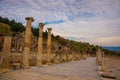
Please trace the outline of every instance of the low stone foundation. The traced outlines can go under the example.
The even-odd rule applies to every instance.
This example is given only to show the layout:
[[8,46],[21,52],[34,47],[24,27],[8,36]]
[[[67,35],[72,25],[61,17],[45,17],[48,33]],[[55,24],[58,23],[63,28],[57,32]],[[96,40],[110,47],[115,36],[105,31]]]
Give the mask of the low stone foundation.
[[[54,53],[55,54],[51,54],[51,56],[49,56],[51,60],[49,61],[53,64],[59,63],[63,62],[66,62],[74,60],[79,60],[83,58],[80,56],[76,56],[72,57],[72,55],[65,55],[67,54],[58,55]],[[22,66],[22,53],[18,53],[12,52],[10,56],[10,68],[13,68],[15,66],[12,64],[16,63],[20,63]],[[29,65],[32,66],[36,66],[37,58],[37,52],[31,52],[29,58]],[[44,64],[42,65],[47,64],[48,61],[47,58],[48,60],[47,56],[48,58],[47,53],[43,53],[42,60],[42,64]]]

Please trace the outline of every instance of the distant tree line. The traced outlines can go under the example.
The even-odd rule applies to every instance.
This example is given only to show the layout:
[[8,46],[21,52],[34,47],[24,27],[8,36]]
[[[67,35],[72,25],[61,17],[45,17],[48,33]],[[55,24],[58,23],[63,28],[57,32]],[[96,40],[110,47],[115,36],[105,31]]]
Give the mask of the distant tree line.
[[7,24],[10,26],[11,31],[16,32],[23,32],[25,29],[24,25],[22,23],[18,22],[17,22],[14,20],[10,20],[7,18],[6,17],[4,18],[0,16],[0,22]]

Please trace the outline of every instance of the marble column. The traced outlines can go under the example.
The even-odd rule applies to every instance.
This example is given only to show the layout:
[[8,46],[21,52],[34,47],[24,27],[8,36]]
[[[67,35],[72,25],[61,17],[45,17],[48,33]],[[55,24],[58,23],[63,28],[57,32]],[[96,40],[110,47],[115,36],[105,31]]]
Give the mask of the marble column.
[[23,55],[23,68],[29,68],[29,57],[30,51],[31,37],[31,28],[32,22],[35,20],[31,17],[28,17],[24,19],[28,20],[27,21],[25,35],[25,41]]
[[47,45],[47,49],[48,59],[48,63],[51,63],[51,32],[52,28],[48,28],[48,34]]
[[9,65],[10,57],[11,45],[12,37],[8,36],[6,36],[5,35],[4,40],[2,51],[2,57],[1,55],[2,60],[1,64],[2,64],[0,67],[0,68],[9,69]]
[[36,66],[41,66],[42,64],[42,60],[43,52],[42,48],[43,50],[42,42],[43,44],[43,29],[45,24],[41,23],[39,23],[39,33],[38,44],[38,48],[37,57],[37,61]]

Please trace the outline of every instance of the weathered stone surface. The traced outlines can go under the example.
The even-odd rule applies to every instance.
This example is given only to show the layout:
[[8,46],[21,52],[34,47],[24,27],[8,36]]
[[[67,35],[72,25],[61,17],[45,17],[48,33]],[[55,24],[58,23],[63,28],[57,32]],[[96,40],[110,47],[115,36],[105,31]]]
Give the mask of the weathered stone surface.
[[58,64],[49,66],[39,67],[32,67],[29,69],[24,69],[11,71],[0,75],[0,80],[99,80],[98,75],[98,74],[94,69],[98,67],[95,64],[95,58],[90,58],[87,60],[88,59],[80,61],[75,61],[67,63]]
[[23,63],[22,61],[23,65],[23,68],[29,68],[29,58],[30,50],[31,36],[31,25],[34,20],[32,17],[28,17],[24,19],[28,20],[27,21],[25,35],[25,44],[24,42],[25,45],[23,55]]
[[96,80],[98,79],[90,78],[86,78],[76,77],[72,77],[67,80]]
[[51,63],[51,32],[52,28],[48,28],[48,36],[47,45],[47,49],[48,59],[48,63]]
[[98,65],[101,65],[102,61],[102,54],[99,48],[97,52],[96,53],[96,54]]
[[67,77],[63,76],[54,75],[44,74],[42,77],[41,75],[41,79],[46,80],[67,80]]
[[116,78],[115,74],[114,74],[110,72],[103,72],[105,73],[101,73],[101,76],[105,78],[107,78],[116,79]]
[[116,79],[104,78],[99,79],[102,80],[116,80]]
[[8,36],[6,36],[5,35],[4,40],[2,51],[0,58],[0,72],[2,72],[3,70],[3,72],[8,70],[9,68],[10,54],[11,49],[11,45],[12,37]]
[[37,61],[36,66],[41,66],[42,64],[43,51],[43,37],[42,39],[43,35],[43,29],[45,24],[41,23],[39,23],[39,27],[40,27],[39,31],[38,44],[38,48],[37,57]]

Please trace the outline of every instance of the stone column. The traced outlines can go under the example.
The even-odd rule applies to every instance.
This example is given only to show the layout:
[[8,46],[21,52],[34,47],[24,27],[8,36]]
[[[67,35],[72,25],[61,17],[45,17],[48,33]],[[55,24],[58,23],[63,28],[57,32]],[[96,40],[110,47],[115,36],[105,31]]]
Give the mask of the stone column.
[[23,55],[23,68],[29,68],[29,59],[30,49],[31,35],[31,25],[34,20],[32,17],[29,17],[25,18],[27,21],[25,35],[25,41]]
[[96,61],[98,64],[98,51],[96,51]]
[[106,70],[107,72],[107,68],[105,62],[104,52],[102,52],[102,57],[101,66],[101,70],[105,72]]
[[[5,71],[9,69],[9,65],[10,57],[11,45],[12,37],[8,36],[6,36],[5,35],[4,40],[2,51],[1,59],[2,63],[1,61],[0,65],[1,63],[0,68],[4,70],[5,70]],[[4,71],[3,70],[3,72],[4,72]]]
[[47,49],[48,59],[48,63],[51,63],[51,59],[50,61],[51,57],[51,32],[52,28],[48,28],[48,34],[47,45]]
[[83,59],[86,59],[87,57],[86,51],[85,53],[84,51],[82,55]]
[[98,65],[101,65],[102,57],[102,55],[100,49],[99,48],[97,52],[96,53],[96,54]]
[[39,34],[38,43],[38,48],[37,57],[37,61],[36,66],[41,66],[42,64],[42,60],[43,52],[42,48],[43,49],[42,45],[43,41],[43,29],[45,24],[41,23],[39,23],[39,28],[40,26],[39,30]]

